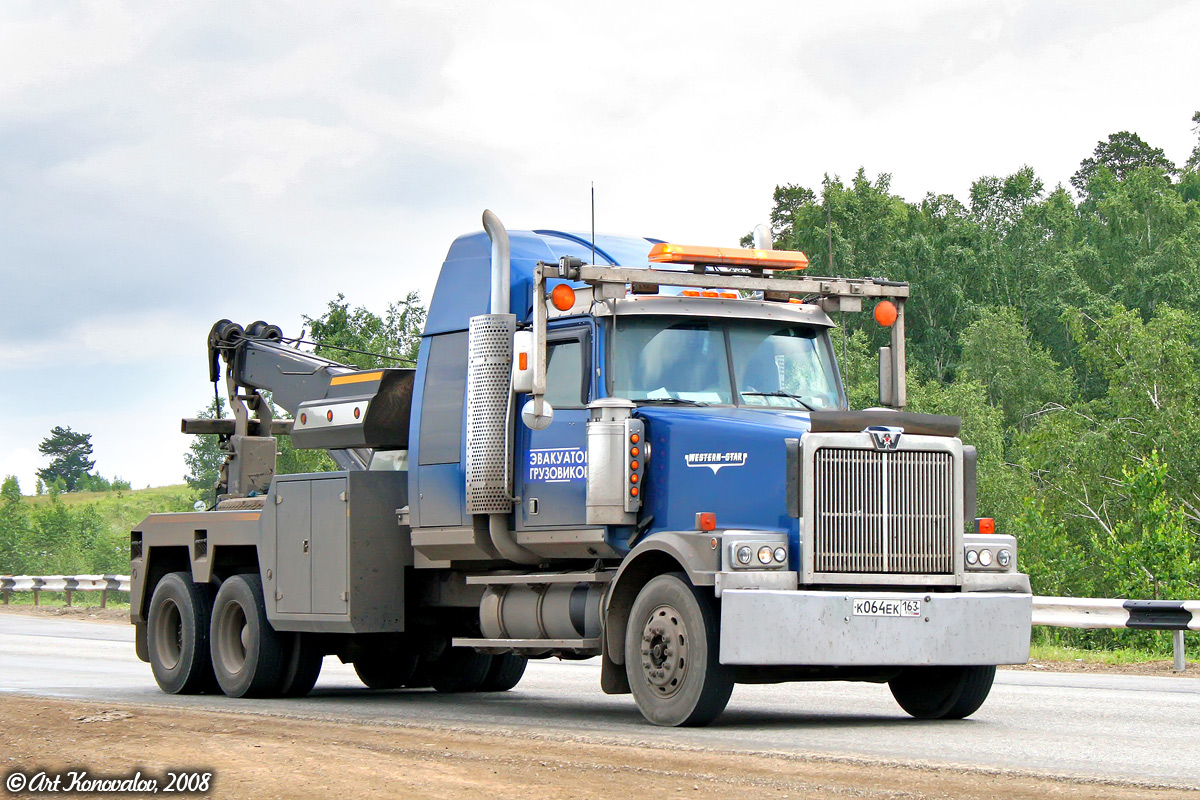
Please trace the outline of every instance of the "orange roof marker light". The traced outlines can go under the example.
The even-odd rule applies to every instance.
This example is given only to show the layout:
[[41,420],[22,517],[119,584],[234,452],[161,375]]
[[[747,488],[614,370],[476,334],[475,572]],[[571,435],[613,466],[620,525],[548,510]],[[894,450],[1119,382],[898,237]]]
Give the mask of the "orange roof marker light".
[[766,270],[803,270],[809,265],[809,259],[803,252],[795,251],[725,248],[658,243],[653,246],[648,257],[649,261],[655,263],[680,263],[696,265],[733,266],[758,268]]

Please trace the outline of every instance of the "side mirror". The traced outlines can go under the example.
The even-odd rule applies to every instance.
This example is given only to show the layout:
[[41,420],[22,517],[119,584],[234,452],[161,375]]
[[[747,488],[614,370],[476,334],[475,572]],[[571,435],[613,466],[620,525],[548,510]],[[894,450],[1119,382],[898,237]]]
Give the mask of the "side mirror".
[[879,379],[878,384],[880,405],[892,407],[894,398],[894,382],[893,363],[890,347],[881,347],[879,351]]

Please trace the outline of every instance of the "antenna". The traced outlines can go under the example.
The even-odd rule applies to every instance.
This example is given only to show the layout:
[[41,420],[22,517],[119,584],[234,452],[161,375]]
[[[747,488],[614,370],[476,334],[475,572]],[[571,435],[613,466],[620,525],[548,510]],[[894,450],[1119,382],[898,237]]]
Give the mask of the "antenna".
[[595,202],[594,180],[591,183],[591,240],[592,254],[591,263],[594,264],[596,260],[595,255]]

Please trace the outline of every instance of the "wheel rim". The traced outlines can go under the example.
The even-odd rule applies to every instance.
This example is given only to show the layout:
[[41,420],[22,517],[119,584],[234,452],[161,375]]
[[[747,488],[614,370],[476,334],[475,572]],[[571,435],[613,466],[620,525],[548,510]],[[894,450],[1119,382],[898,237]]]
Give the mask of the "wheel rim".
[[684,685],[688,670],[688,658],[687,649],[690,639],[681,614],[672,606],[663,604],[655,608],[648,617],[643,627],[641,647],[643,676],[657,697],[666,698],[674,696]]
[[252,635],[244,609],[238,603],[229,603],[221,612],[217,633],[219,657],[224,670],[230,674],[237,674],[244,666]]
[[163,604],[157,618],[155,628],[155,654],[157,662],[169,671],[176,668],[181,660],[183,641],[182,615],[178,606],[173,600],[168,599]]

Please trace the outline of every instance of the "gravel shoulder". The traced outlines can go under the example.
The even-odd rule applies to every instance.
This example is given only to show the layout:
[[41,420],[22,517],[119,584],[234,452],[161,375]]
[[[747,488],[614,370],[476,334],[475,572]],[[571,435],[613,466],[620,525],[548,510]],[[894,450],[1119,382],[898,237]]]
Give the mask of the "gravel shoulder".
[[101,704],[9,695],[0,698],[0,751],[6,775],[13,771],[58,773],[70,768],[86,768],[92,778],[133,774],[162,778],[167,770],[213,771],[212,797],[311,798],[382,796],[436,798],[593,798],[666,796],[701,798],[1005,798],[1195,798],[1197,793],[1139,786],[1081,782],[1001,772],[937,769],[832,758],[816,758],[623,745],[540,736],[520,731],[486,734],[432,725],[369,725],[262,715]]

